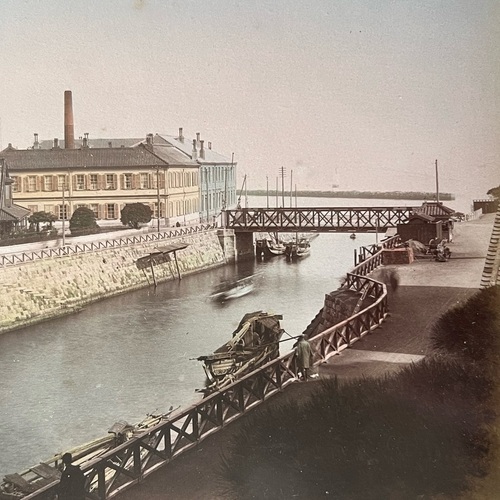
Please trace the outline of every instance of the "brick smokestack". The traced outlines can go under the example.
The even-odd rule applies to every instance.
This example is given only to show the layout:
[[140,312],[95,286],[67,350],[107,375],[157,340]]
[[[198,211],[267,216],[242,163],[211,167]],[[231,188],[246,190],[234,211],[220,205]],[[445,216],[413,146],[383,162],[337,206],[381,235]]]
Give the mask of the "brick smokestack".
[[64,91],[64,129],[65,145],[65,149],[75,149],[74,136],[73,108],[72,105],[72,91]]

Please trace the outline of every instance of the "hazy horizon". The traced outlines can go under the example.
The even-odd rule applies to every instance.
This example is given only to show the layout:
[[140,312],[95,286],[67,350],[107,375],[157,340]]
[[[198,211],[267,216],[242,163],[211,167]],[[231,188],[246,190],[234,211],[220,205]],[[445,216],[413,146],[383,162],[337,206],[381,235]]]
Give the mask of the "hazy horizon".
[[30,147],[35,131],[41,139],[64,138],[64,90],[72,90],[76,138],[88,132],[91,138],[145,137],[147,133],[175,135],[182,126],[186,137],[194,137],[197,131],[217,151],[238,162],[238,183],[247,174],[249,189],[265,189],[267,176],[272,187],[282,165],[299,189],[329,189],[336,183],[341,190],[404,191],[435,191],[435,160],[438,159],[440,191],[484,198],[488,189],[500,184],[500,126],[498,100],[500,8],[495,0],[436,2],[430,0],[417,2],[353,0],[348,2],[323,0],[190,1],[131,0],[89,1],[80,3],[57,0],[4,0],[0,5],[1,60],[4,73],[0,103],[0,146]]

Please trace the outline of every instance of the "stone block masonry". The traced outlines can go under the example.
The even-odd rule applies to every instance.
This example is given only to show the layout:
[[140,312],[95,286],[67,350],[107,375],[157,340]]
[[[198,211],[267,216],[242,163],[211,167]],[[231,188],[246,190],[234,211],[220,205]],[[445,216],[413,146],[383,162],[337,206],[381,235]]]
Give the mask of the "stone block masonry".
[[[157,247],[162,246],[160,242],[146,242],[125,247],[105,249],[93,252],[74,254],[68,256],[42,259],[0,270],[0,333],[29,325],[76,311],[92,302],[153,284],[151,270],[140,271],[135,264],[136,260],[156,251]],[[188,247],[177,252],[178,267],[182,276],[220,266],[227,262],[216,231],[212,230],[169,240],[173,243],[187,243]],[[155,276],[158,283],[178,278],[175,261],[172,257],[172,262],[154,267]]]

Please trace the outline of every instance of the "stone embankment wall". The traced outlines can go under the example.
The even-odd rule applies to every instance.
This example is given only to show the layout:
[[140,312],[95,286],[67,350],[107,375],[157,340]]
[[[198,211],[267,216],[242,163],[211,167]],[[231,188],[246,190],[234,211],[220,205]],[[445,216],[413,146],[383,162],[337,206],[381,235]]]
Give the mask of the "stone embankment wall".
[[[148,242],[125,247],[105,249],[93,252],[75,254],[62,257],[46,258],[0,270],[0,333],[73,312],[94,301],[150,285],[153,281],[150,269],[142,271],[136,267],[135,260],[155,251],[158,246],[165,246],[156,242]],[[188,248],[176,252],[181,276],[226,264],[226,258],[216,230],[211,230],[169,240],[165,243],[188,243]],[[156,282],[177,279],[177,268],[172,254],[172,262],[160,265],[154,267]]]

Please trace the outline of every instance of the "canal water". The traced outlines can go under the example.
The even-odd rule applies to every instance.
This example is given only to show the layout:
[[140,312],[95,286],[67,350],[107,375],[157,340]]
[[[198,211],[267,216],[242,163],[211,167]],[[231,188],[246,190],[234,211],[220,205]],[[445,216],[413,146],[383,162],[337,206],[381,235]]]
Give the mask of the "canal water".
[[[336,289],[347,271],[352,268],[354,249],[377,242],[375,234],[358,234],[354,241],[346,234],[323,234],[311,241],[311,255],[298,263],[290,263],[280,256],[264,262],[245,262],[186,277],[180,280],[110,298],[89,306],[80,313],[0,335],[0,397],[1,407],[0,444],[0,480],[7,473],[19,472],[57,453],[107,434],[108,429],[119,419],[135,424],[152,412],[165,412],[172,406],[185,407],[202,397],[195,390],[203,386],[205,377],[201,363],[193,358],[210,353],[229,339],[244,313],[260,310],[284,315],[282,326],[291,337],[301,334],[322,306],[325,294]],[[230,279],[255,275],[256,288],[252,294],[221,304],[208,299],[213,287],[223,279]],[[385,200],[341,200],[345,206],[416,205],[420,203]],[[331,200],[299,200],[299,206],[332,206]],[[293,339],[281,344],[281,353],[290,351]],[[253,205],[265,206],[266,199],[262,198]]]

